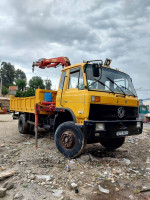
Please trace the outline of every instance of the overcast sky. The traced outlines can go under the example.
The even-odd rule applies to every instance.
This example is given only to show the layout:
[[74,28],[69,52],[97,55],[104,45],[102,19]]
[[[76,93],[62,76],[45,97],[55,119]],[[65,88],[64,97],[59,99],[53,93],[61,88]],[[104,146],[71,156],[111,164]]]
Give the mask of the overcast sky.
[[33,75],[40,76],[44,79],[49,78],[52,80],[53,88],[57,89],[60,75],[61,67],[58,69],[48,69],[44,70],[36,68],[34,74],[33,74],[31,69],[32,63],[40,58],[50,58],[62,56],[68,56],[72,64],[78,63],[84,60],[97,59],[103,59],[108,58],[112,59],[112,68],[117,68],[127,73],[132,77],[135,88],[139,89],[138,94],[139,98],[150,98],[150,0],[81,0],[0,0],[0,61],[11,62],[15,67],[23,70],[26,74],[29,80]]

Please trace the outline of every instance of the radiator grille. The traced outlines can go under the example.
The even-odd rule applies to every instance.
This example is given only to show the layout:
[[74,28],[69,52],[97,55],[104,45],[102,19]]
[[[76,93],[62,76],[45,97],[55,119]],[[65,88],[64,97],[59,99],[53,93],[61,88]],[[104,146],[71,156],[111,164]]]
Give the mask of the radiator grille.
[[[136,119],[138,116],[138,107],[134,107],[120,106],[103,105],[91,104],[90,105],[90,109],[89,120],[109,120],[113,119],[112,120],[116,119],[121,120]],[[118,109],[121,107],[123,107],[125,111],[124,117],[120,118],[118,115]]]

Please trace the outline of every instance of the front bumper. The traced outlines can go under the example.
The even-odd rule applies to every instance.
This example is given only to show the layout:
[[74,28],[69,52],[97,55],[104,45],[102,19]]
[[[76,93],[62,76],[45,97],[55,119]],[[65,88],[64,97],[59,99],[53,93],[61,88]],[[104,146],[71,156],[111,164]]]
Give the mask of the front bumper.
[[[103,139],[108,138],[106,139],[115,138],[129,136],[133,135],[137,135],[142,133],[143,126],[143,122],[140,120],[123,120],[105,121],[94,121],[90,120],[88,121],[84,121],[83,131],[87,141],[87,143],[93,143],[98,142]],[[105,127],[105,129],[103,130],[96,130],[96,123],[104,123]],[[137,127],[137,122],[139,122],[141,123],[141,127]]]

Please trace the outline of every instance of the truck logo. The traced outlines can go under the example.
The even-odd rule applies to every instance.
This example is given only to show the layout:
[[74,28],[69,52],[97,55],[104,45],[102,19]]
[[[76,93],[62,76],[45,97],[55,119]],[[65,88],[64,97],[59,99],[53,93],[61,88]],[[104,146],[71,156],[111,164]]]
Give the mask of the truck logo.
[[119,107],[118,110],[118,116],[119,118],[123,118],[125,114],[125,109],[123,107]]

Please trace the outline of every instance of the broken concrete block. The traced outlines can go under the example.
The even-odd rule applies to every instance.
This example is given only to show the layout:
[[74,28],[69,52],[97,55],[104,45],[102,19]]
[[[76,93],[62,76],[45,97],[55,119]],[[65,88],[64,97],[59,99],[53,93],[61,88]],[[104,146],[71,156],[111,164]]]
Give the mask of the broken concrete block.
[[0,180],[2,180],[15,174],[17,172],[14,170],[6,170],[8,171],[1,172],[0,175]]
[[5,182],[3,186],[3,188],[6,188],[8,190],[12,189],[14,186],[15,185],[11,182]]
[[8,189],[4,188],[0,188],[0,197],[4,197],[6,194],[6,190]]

